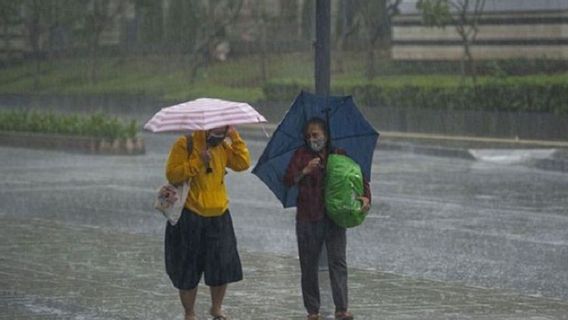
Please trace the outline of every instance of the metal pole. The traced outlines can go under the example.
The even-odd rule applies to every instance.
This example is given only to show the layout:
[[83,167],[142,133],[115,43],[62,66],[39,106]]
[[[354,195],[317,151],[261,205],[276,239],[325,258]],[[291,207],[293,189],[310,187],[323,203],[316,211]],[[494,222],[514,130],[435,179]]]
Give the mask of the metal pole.
[[[316,40],[314,45],[315,47],[315,89],[316,95],[325,96],[329,96],[330,92],[330,25],[331,9],[330,0],[316,0]],[[322,249],[319,261],[319,269],[322,271],[328,269],[327,251],[325,245],[324,245]]]
[[316,0],[316,40],[314,45],[315,47],[315,92],[317,95],[326,96],[330,94],[330,23],[331,9],[330,0]]

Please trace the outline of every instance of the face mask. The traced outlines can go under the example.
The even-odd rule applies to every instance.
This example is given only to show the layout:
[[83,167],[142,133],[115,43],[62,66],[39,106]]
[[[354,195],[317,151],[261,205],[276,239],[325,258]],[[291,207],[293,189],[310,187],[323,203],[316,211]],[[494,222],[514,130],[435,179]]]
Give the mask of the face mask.
[[207,138],[207,144],[211,147],[215,147],[222,143],[225,138],[225,135],[219,135],[209,134],[209,135]]
[[321,138],[317,139],[310,139],[309,141],[309,145],[312,150],[316,152],[318,152],[322,150],[325,146],[326,141],[325,140],[324,138]]

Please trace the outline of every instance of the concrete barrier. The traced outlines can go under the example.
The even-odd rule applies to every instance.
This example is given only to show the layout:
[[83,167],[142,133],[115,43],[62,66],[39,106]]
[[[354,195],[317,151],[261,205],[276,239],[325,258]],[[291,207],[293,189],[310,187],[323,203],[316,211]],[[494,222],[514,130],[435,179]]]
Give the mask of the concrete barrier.
[[[568,115],[563,114],[472,110],[454,110],[450,112],[433,108],[429,109],[391,108],[384,106],[368,106],[358,105],[359,109],[378,130],[384,131],[433,134],[452,136],[486,137],[497,138],[539,140],[568,141]],[[113,115],[145,121],[161,108],[174,103],[165,101],[155,97],[137,95],[127,96],[123,95],[95,96],[26,95],[0,95],[0,109],[32,109],[70,113],[89,113],[100,111]],[[283,117],[290,106],[291,102],[263,102],[253,103],[253,106],[267,118],[269,122],[278,123]]]
[[4,146],[54,150],[58,150],[83,153],[107,155],[140,155],[145,153],[145,147],[143,139],[138,137],[136,138],[116,139],[112,141],[103,138],[52,134],[33,133],[23,132],[12,132],[0,131],[0,145]]

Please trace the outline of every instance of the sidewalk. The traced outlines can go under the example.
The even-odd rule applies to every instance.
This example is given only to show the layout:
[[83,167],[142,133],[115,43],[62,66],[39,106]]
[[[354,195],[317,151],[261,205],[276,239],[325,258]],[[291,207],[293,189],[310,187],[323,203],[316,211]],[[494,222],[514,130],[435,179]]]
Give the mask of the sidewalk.
[[[45,319],[161,319],[181,319],[181,307],[176,293],[164,272],[162,238],[114,232],[98,228],[69,225],[40,219],[22,220],[0,216],[0,319],[12,320]],[[545,298],[520,296],[507,291],[468,287],[456,284],[409,278],[377,271],[350,269],[350,293],[351,309],[358,319],[485,319],[489,320],[550,319],[568,319],[568,302]],[[241,251],[245,280],[230,286],[225,302],[226,311],[236,320],[277,319],[304,319],[299,282],[298,260],[288,257]],[[327,274],[322,273],[323,286],[322,299],[322,311],[328,319],[333,309],[326,278]],[[207,290],[200,290],[197,304],[199,319],[209,319],[206,315],[209,299]]]

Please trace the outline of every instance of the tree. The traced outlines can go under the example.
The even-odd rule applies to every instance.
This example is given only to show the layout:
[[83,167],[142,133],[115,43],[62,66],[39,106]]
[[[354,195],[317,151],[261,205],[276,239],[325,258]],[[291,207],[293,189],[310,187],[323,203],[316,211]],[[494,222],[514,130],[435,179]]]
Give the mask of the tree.
[[191,50],[196,40],[196,34],[201,22],[204,17],[199,16],[206,10],[204,10],[200,0],[172,0],[167,11],[167,17],[165,25],[165,36],[168,47],[173,48],[179,53],[192,51]]
[[[287,34],[294,35],[298,34],[298,30],[300,30],[298,20],[298,15],[299,5],[298,0],[279,0],[280,13],[279,17],[279,28],[285,31]],[[314,0],[309,0],[310,3]]]
[[308,40],[313,40],[315,36],[314,30],[315,30],[314,18],[315,16],[315,0],[304,0],[302,7],[301,14],[301,32],[303,39]]
[[80,9],[78,0],[24,0],[16,5],[16,13],[21,12],[21,16],[15,21],[22,22],[31,51],[31,56],[35,64],[34,80],[33,83],[34,90],[38,90],[40,85],[39,77],[41,72],[41,63],[45,56],[50,56],[51,52],[51,45],[45,46],[46,35],[50,36],[48,39],[52,42],[52,36],[63,28],[72,28],[73,23],[78,20]]
[[138,28],[137,41],[144,44],[154,44],[162,42],[163,33],[163,14],[162,1],[150,0],[134,0]]
[[226,29],[236,21],[242,7],[243,0],[211,0],[203,2],[198,1],[194,6],[196,21],[198,26],[191,35],[194,39],[191,47],[183,51],[188,61],[188,73],[190,80],[194,80],[200,67],[206,66],[212,51],[220,42],[224,40]]
[[336,72],[343,72],[344,69],[343,64],[343,59],[345,48],[346,50],[347,39],[359,29],[359,25],[356,21],[356,12],[355,7],[356,1],[352,0],[340,0],[338,8],[336,24],[336,30],[335,34],[337,35],[336,39],[335,64]]
[[260,65],[261,79],[264,84],[268,79],[268,65],[267,42],[267,28],[268,22],[270,18],[269,14],[267,13],[265,0],[255,0],[251,6],[251,15],[253,23],[250,28],[249,33],[252,35],[251,40],[255,40],[258,45],[260,56]]
[[12,36],[12,28],[21,23],[21,18],[18,12],[18,7],[19,5],[12,0],[0,0],[0,25],[2,26],[2,30],[0,31],[3,35],[4,39],[4,43],[3,45],[5,52],[4,58],[8,61],[12,60],[11,59],[12,46],[11,42]]
[[59,53],[63,53],[69,46],[72,42],[71,34],[77,23],[81,21],[82,15],[82,8],[80,4],[77,0],[44,0],[43,2],[49,5],[43,13],[44,13],[46,17],[49,37],[46,52],[49,59],[51,59]]
[[454,26],[456,31],[461,39],[464,50],[461,61],[461,70],[462,76],[471,75],[475,84],[476,80],[476,70],[474,58],[471,49],[475,42],[479,31],[478,26],[483,13],[486,0],[419,0],[417,3],[417,9],[421,11],[424,23],[429,26],[443,28],[449,25]]
[[82,26],[81,30],[82,38],[86,41],[89,53],[90,60],[89,79],[90,83],[97,83],[97,78],[98,60],[101,37],[104,32],[112,26],[116,19],[124,10],[128,0],[81,0],[82,12]]
[[338,15],[340,23],[338,35],[337,47],[339,52],[339,60],[335,60],[338,68],[342,68],[341,58],[347,38],[354,34],[360,29],[362,29],[368,42],[366,47],[367,51],[366,68],[366,76],[370,81],[376,76],[375,59],[375,50],[378,46],[383,57],[389,58],[391,45],[392,31],[392,21],[393,17],[399,14],[399,6],[403,0],[341,0],[340,7],[340,11]]
[[48,11],[49,2],[38,0],[26,0],[23,4],[23,20],[29,43],[31,50],[31,54],[32,58],[35,63],[35,68],[33,84],[34,90],[38,90],[40,85],[39,81],[39,77],[41,70],[41,46],[40,42],[42,34],[46,31],[44,13]]
[[376,76],[375,61],[375,49],[379,44],[379,48],[383,53],[383,57],[390,57],[390,53],[392,33],[392,18],[399,13],[399,6],[402,0],[380,0],[372,1],[363,1],[362,5],[359,10],[362,19],[362,24],[366,31],[368,43],[367,48],[367,77],[370,81]]

